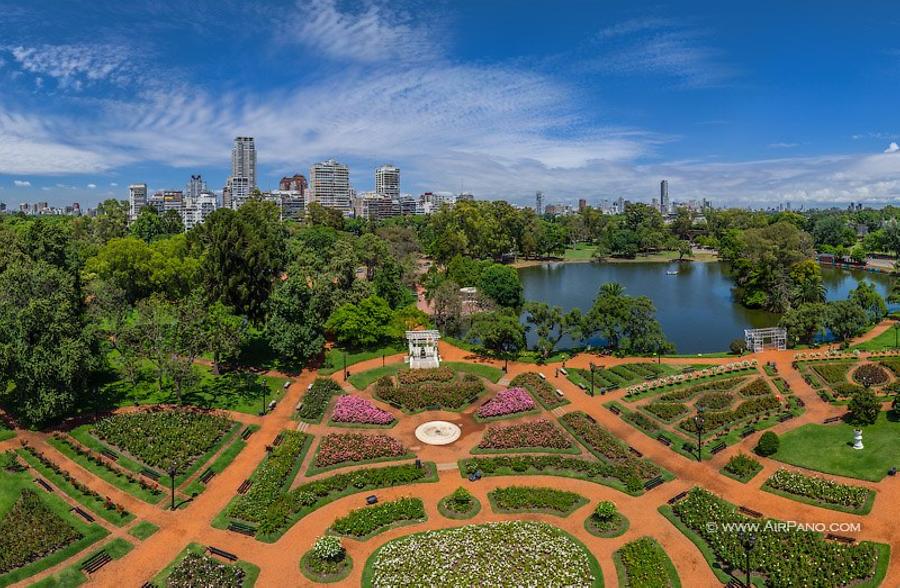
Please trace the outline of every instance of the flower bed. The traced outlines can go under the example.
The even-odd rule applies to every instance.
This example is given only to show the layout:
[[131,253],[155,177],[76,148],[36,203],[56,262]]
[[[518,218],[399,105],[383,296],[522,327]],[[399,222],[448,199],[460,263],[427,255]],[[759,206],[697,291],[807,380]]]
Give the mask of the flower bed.
[[[753,417],[759,416],[765,413],[779,410],[783,407],[774,395],[770,395],[755,398],[742,402],[736,409],[716,412],[708,412],[704,414],[704,425],[703,429],[707,435],[722,427],[732,425]],[[689,433],[696,433],[696,425],[693,418],[687,418],[679,423],[678,427]]]
[[616,505],[611,501],[600,501],[589,516],[585,519],[584,526],[587,531],[595,536],[603,538],[613,538],[621,535],[629,528],[629,521],[617,511]]
[[566,516],[582,505],[587,503],[587,499],[576,493],[558,490],[551,488],[523,486],[510,486],[512,487],[498,488],[488,493],[491,504],[496,512],[518,513],[523,512],[546,512],[557,515]]
[[772,393],[771,389],[764,379],[760,378],[755,379],[749,384],[741,388],[738,392],[744,397],[752,397],[763,396]]
[[873,497],[872,491],[867,488],[837,483],[821,477],[807,475],[779,468],[765,483],[764,488],[776,490],[787,495],[807,498],[822,506],[846,510],[861,512],[871,507],[870,501]]
[[667,402],[651,402],[642,408],[661,420],[669,422],[680,416],[688,412],[688,408],[684,404]]
[[440,368],[418,369],[402,370],[397,373],[397,379],[402,384],[419,384],[425,382],[448,382],[455,379],[455,374],[453,370],[447,367],[438,367]]
[[438,504],[438,509],[440,513],[446,517],[454,519],[465,519],[470,518],[479,512],[481,507],[480,502],[468,491],[464,487],[460,487],[451,494],[441,499]]
[[623,414],[623,419],[631,423],[640,429],[644,430],[648,434],[654,435],[658,434],[660,430],[658,425],[653,420],[638,412],[627,412]]
[[352,561],[342,544],[340,538],[332,536],[324,536],[318,538],[313,546],[301,559],[300,566],[303,573],[308,579],[318,583],[330,583],[340,581],[348,575],[352,567]]
[[513,414],[531,411],[535,409],[535,402],[529,394],[524,388],[509,388],[499,392],[492,398],[483,404],[476,413],[478,417],[483,419],[504,417]]
[[372,506],[352,510],[349,514],[337,519],[331,526],[331,532],[360,539],[368,538],[393,526],[400,524],[422,521],[427,519],[422,499],[406,497]]
[[679,388],[664,394],[659,397],[659,401],[670,402],[679,402],[687,400],[698,394],[705,392],[727,391],[736,387],[746,381],[747,377],[734,377],[709,381]]
[[811,369],[817,374],[829,385],[834,385],[847,382],[847,374],[852,364],[846,363],[821,363],[810,365]]
[[214,446],[233,426],[233,422],[223,416],[195,410],[156,410],[118,414],[102,419],[96,423],[93,432],[101,440],[130,454],[151,468],[166,469],[174,463],[182,470],[188,469],[195,460]]
[[536,372],[526,372],[518,375],[510,382],[511,386],[518,387],[524,387],[548,410],[567,404],[569,400],[559,397],[556,393],[554,387],[543,379]]
[[626,586],[653,588],[665,588],[679,586],[678,578],[670,559],[660,545],[650,537],[643,537],[628,543],[615,552],[617,567],[620,576],[619,585]]
[[501,426],[492,426],[488,428],[478,446],[478,450],[493,451],[506,451],[516,449],[543,450],[572,450],[574,446],[570,438],[558,427],[546,418],[535,421]]
[[248,492],[237,499],[228,511],[229,516],[254,523],[263,521],[268,510],[282,494],[285,485],[289,483],[299,465],[310,437],[304,433],[293,431],[286,431],[283,440],[257,469],[252,478],[253,483]]
[[595,559],[582,545],[565,532],[545,523],[525,521],[509,521],[430,531],[399,538],[389,542],[377,550],[368,560],[362,586],[375,588],[400,585],[417,586],[525,586],[591,588],[601,585],[600,572]]
[[746,483],[762,470],[763,466],[755,459],[743,453],[741,453],[731,457],[727,463],[723,468],[724,473],[742,482]]
[[708,392],[699,397],[695,404],[695,408],[701,408],[705,410],[721,410],[730,407],[734,399],[734,395],[728,392]]
[[325,413],[328,404],[332,396],[341,392],[342,390],[339,384],[328,378],[316,378],[311,387],[305,394],[298,412],[300,419],[307,422],[317,423],[321,421]]
[[864,386],[879,386],[888,382],[890,377],[886,369],[876,364],[867,363],[862,365],[853,372],[852,376],[854,381]]
[[628,477],[635,478],[641,482],[649,480],[661,474],[660,468],[650,461],[635,457],[622,442],[611,433],[595,422],[585,413],[580,411],[563,415],[559,420],[580,441],[598,457],[623,468],[629,473]]
[[338,397],[331,418],[335,423],[350,423],[372,425],[389,425],[395,421],[394,415],[377,407],[369,400],[356,395],[348,394]]
[[408,456],[408,450],[400,441],[389,436],[380,434],[370,435],[359,433],[331,433],[322,437],[318,446],[313,464],[318,469],[347,465],[381,459],[400,458]]
[[46,557],[81,539],[83,535],[43,503],[37,493],[29,489],[24,489],[8,511],[0,518],[0,575]]
[[395,385],[390,376],[384,376],[375,383],[374,393],[377,398],[394,406],[413,412],[424,410],[431,408],[458,410],[475,400],[485,389],[481,380],[474,375],[466,374],[460,379],[455,379],[448,382],[427,381],[415,384],[403,384]]
[[246,573],[240,566],[224,564],[219,560],[201,553],[190,552],[174,567],[165,584],[167,588],[192,588],[200,585],[210,588],[243,588]]
[[[784,522],[752,519],[739,514],[735,506],[701,488],[693,488],[686,497],[671,508],[672,520],[683,527],[690,538],[703,545],[702,549],[722,568],[740,573],[745,565],[745,553],[738,535],[733,529],[736,524],[753,524],[757,529],[756,544],[750,556],[751,569],[767,579],[766,585],[775,588],[784,588],[800,586],[819,586],[826,578],[828,586],[853,586],[874,577],[879,553],[874,544],[866,542],[850,545],[824,540],[820,533],[788,526]],[[663,514],[667,514],[668,508],[662,507]],[[725,573],[719,577],[725,581]]]
[[497,475],[558,475],[586,480],[610,486],[634,495],[640,494],[643,489],[642,481],[635,475],[633,468],[603,461],[596,461],[556,455],[515,455],[468,458],[460,461],[461,472],[465,475],[479,471],[488,476]]

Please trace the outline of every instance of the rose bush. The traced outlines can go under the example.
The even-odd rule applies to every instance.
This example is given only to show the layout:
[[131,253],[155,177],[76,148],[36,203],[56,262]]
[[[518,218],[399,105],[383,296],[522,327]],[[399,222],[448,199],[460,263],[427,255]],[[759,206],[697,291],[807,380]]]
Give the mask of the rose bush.
[[379,425],[387,425],[395,421],[394,416],[390,413],[377,407],[369,400],[356,395],[348,394],[338,397],[332,415],[332,421],[342,423],[353,423]]
[[548,420],[542,419],[536,421],[500,426],[492,426],[487,429],[478,447],[487,450],[502,450],[526,448],[541,448],[565,450],[573,447],[571,440],[558,427]]
[[398,440],[387,435],[370,435],[359,433],[331,433],[322,437],[317,450],[314,463],[316,467],[321,468],[342,464],[349,464],[376,459],[394,457],[404,457],[408,452],[407,448]]
[[477,412],[477,416],[481,418],[495,418],[517,413],[530,411],[535,409],[535,402],[527,391],[523,388],[509,388],[499,392],[492,398],[482,405]]

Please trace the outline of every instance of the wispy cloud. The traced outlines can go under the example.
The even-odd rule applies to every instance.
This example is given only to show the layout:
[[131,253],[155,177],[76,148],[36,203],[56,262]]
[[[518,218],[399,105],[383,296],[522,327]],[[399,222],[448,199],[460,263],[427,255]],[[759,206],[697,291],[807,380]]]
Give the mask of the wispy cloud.
[[134,72],[129,50],[123,46],[82,44],[69,44],[57,45],[44,44],[33,46],[8,46],[3,48],[15,66],[36,76],[35,83],[40,87],[46,77],[54,79],[61,88],[78,90],[85,86],[102,80],[121,85],[131,80]]
[[899,147],[897,142],[891,142],[888,147],[884,150],[884,153],[895,153],[899,151],[900,151],[900,145]]
[[774,149],[788,149],[796,147],[800,144],[797,143],[787,142],[776,142],[768,144],[768,147]]
[[27,180],[14,180],[14,186],[24,188],[31,187],[31,182]]

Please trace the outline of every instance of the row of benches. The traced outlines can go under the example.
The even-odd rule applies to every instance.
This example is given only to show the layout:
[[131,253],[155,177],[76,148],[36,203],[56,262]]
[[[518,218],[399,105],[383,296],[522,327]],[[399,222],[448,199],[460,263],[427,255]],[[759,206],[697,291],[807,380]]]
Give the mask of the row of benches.
[[81,565],[80,569],[88,574],[92,574],[96,572],[107,564],[112,560],[111,556],[104,550],[102,550],[88,559]]

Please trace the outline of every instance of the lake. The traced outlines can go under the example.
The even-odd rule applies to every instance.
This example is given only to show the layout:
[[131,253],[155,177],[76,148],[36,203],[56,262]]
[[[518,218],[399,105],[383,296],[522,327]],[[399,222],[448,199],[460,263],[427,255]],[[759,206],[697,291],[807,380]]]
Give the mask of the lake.
[[[764,311],[747,309],[732,300],[731,290],[734,285],[723,262],[676,264],[652,263],[549,263],[520,269],[519,274],[524,287],[525,298],[561,306],[565,311],[577,307],[585,311],[590,308],[600,286],[607,282],[620,282],[628,295],[644,295],[652,299],[657,310],[657,316],[668,339],[675,344],[678,353],[687,354],[725,351],[732,340],[743,336],[743,329],[776,326],[780,315]],[[822,267],[828,300],[844,299],[860,280],[872,281],[882,296],[886,296],[893,278],[885,274]],[[529,347],[534,344],[536,334],[528,332]],[[559,347],[571,346],[571,341],[564,339]],[[678,275],[666,275],[666,270],[679,270]],[[593,345],[601,344],[601,339],[587,341]]]

